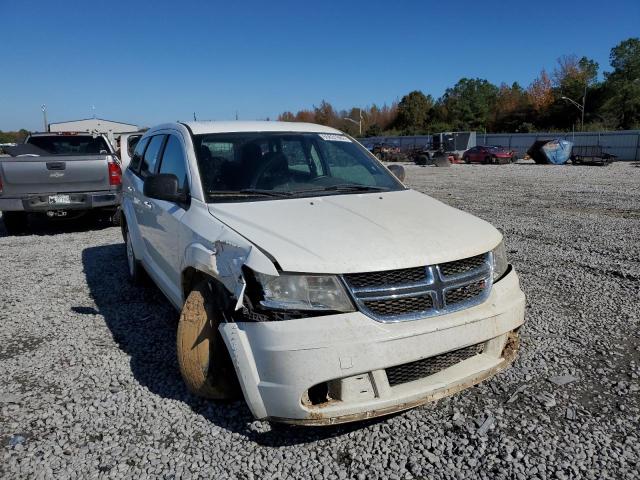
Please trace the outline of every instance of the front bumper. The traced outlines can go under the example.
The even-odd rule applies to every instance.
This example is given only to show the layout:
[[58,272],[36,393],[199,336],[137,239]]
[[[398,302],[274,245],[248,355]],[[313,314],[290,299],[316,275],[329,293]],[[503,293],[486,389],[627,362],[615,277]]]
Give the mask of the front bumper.
[[56,195],[56,192],[51,193],[32,195],[25,195],[18,198],[0,198],[0,211],[14,211],[37,212],[43,212],[55,210],[85,210],[97,208],[111,207],[115,207],[119,205],[121,201],[121,192],[116,190],[112,191],[87,192],[74,192],[65,194],[70,196],[70,203],[60,204],[50,203],[50,197]]
[[[516,272],[512,270],[493,286],[490,296],[483,304],[454,313],[420,320],[388,324],[379,323],[358,312],[286,321],[257,323],[242,322],[222,324],[220,328],[232,358],[248,405],[256,418],[312,425],[322,425],[359,420],[401,411],[457,392],[493,375],[508,366],[515,356],[518,346],[516,330],[523,324],[525,300]],[[385,369],[460,349],[471,345],[480,345],[483,352],[423,378],[390,386]],[[311,405],[308,396],[309,389],[324,382],[333,386],[329,401]]]

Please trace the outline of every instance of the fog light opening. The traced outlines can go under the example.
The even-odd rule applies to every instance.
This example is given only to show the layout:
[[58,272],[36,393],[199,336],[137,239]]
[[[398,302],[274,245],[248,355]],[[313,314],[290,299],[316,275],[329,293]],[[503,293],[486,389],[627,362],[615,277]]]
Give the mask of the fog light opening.
[[322,382],[322,383],[315,385],[307,390],[307,391],[303,397],[303,404],[309,406],[317,406],[326,403],[330,400],[329,395],[329,388],[327,382]]

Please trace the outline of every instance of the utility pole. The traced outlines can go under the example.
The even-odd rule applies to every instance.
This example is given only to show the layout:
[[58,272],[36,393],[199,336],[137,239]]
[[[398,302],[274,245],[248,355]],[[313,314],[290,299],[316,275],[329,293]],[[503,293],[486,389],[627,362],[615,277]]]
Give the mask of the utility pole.
[[48,130],[47,116],[46,109],[46,105],[42,103],[41,107],[43,114],[43,118],[44,130],[42,131],[47,132]]
[[581,113],[581,131],[584,131],[584,115],[585,111],[586,93],[587,88],[585,85],[585,92],[583,98],[583,103],[581,104],[570,98],[562,95],[561,99],[568,101],[572,104],[577,108],[578,108]]
[[585,81],[584,97],[583,95],[582,109],[581,113],[582,113],[581,119],[581,123],[582,131],[584,131],[584,125],[585,111],[586,103],[587,87],[588,83],[586,82]]
[[92,110],[93,119],[97,118],[96,117],[95,110],[95,105],[93,105],[91,106]]

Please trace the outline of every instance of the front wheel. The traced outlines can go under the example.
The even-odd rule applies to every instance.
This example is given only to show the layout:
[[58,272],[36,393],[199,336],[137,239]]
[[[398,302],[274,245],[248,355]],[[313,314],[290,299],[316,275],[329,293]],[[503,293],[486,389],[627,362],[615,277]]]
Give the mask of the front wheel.
[[222,320],[222,308],[214,303],[215,293],[210,287],[210,283],[206,280],[197,284],[195,288],[190,292],[183,306],[177,330],[177,353],[179,366],[182,377],[189,390],[196,395],[211,399],[222,400],[228,400],[236,398],[238,394],[237,382],[231,359],[218,328]]

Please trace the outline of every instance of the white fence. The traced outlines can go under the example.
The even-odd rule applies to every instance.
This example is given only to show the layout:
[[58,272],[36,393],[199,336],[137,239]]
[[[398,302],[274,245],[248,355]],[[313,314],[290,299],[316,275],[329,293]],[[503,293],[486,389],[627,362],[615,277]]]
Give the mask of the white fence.
[[[561,133],[539,132],[534,133],[492,134],[477,133],[477,145],[500,145],[516,151],[519,158],[523,157],[528,149],[536,140],[560,138],[572,141],[577,146],[585,146],[598,145],[603,147],[605,151],[617,156],[619,160],[640,160],[640,130],[589,132]],[[369,143],[384,142],[397,144],[402,148],[410,148],[416,146],[427,145],[431,143],[431,135],[425,136],[374,137],[363,139],[363,143]]]

